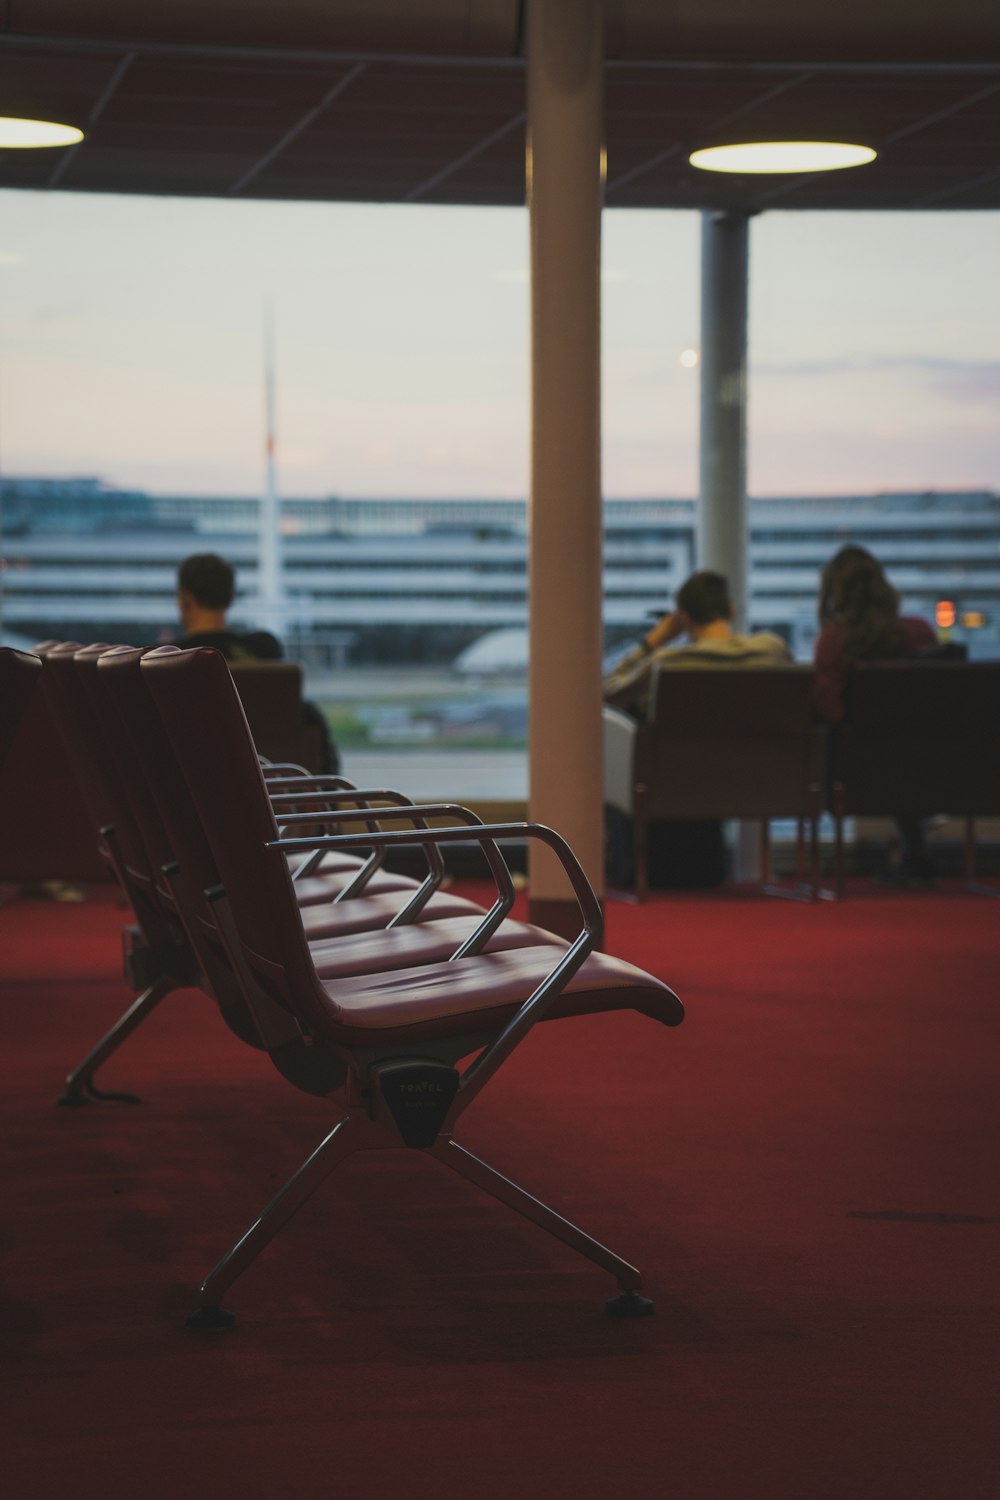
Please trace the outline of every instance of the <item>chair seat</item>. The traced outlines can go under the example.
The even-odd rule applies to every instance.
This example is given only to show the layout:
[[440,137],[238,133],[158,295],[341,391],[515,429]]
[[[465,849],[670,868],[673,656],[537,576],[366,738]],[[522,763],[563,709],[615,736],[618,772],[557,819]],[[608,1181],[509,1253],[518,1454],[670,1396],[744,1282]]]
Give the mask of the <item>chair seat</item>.
[[[331,874],[357,870],[363,863],[362,859],[346,853],[336,852],[325,854],[318,868],[317,874]],[[288,859],[289,869],[294,872],[297,867],[305,862],[309,855],[292,855]]]
[[[328,874],[306,876],[294,882],[294,889],[298,905],[305,908],[331,901],[357,873],[358,866],[354,865]],[[358,897],[365,897],[405,892],[412,894],[417,888],[418,883],[409,877],[380,871],[376,871],[368,880]],[[398,900],[393,909],[398,909]]]
[[[331,905],[327,891],[327,905],[305,905],[300,912],[306,936],[312,944],[322,939],[384,930],[392,918],[397,915],[406,899],[401,891],[393,894],[380,891],[376,894],[367,894]],[[483,910],[470,900],[437,891],[427,901],[420,915],[421,923],[456,917],[483,918]]]
[[[549,944],[475,956],[449,963],[320,981],[329,1007],[330,1038],[349,1045],[364,1045],[368,1040],[384,1043],[388,1032],[403,1042],[469,1029],[471,1033],[499,1025],[510,1019],[552,970],[557,955]],[[678,1025],[684,1017],[681,1002],[666,985],[628,963],[602,954],[592,954],[553,1002],[545,1017],[552,1019],[613,1009],[635,1009],[667,1025]]]
[[[323,980],[373,973],[389,968],[407,968],[425,963],[444,962],[472,935],[482,920],[481,915],[431,921],[313,943],[310,950],[317,973]],[[505,951],[516,947],[567,946],[562,940],[540,928],[520,922],[505,922],[485,947],[484,952]]]

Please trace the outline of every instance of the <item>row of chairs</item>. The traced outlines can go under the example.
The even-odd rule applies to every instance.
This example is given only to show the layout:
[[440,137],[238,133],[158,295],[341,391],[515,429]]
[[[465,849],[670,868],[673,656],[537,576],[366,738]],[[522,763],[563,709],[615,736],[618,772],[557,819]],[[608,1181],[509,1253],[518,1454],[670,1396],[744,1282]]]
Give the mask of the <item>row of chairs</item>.
[[735,818],[759,821],[761,828],[761,883],[771,887],[768,828],[770,819],[795,819],[799,828],[796,887],[816,899],[820,887],[818,823],[824,809],[832,814],[834,825],[833,895],[844,894],[844,821],[851,816],[917,817],[941,812],[965,818],[964,873],[968,884],[975,882],[975,818],[1000,815],[1000,663],[940,661],[868,662],[855,666],[846,683],[847,717],[831,729],[816,723],[813,672],[809,666],[753,670],[667,671],[654,675],[649,720],[641,724],[614,709],[604,709],[605,801],[634,822],[636,895],[644,897],[648,884],[647,838],[649,821]]
[[[15,745],[0,772],[0,826],[7,836],[0,843],[0,883],[27,885],[56,881],[70,884],[100,880],[106,873],[96,853],[91,825],[81,798],[69,758],[42,693],[36,693],[30,703]],[[301,667],[296,663],[244,661],[233,665],[234,678],[256,743],[272,760],[290,761],[314,771],[332,768],[323,764],[321,735],[313,722],[304,718]],[[20,789],[26,780],[45,784],[45,798],[28,804]]]
[[[355,1152],[409,1147],[453,1170],[613,1274],[619,1291],[606,1305],[612,1316],[635,1316],[652,1310],[635,1268],[457,1144],[453,1133],[460,1116],[538,1021],[630,1008],[672,1027],[684,1018],[680,1000],[662,981],[600,952],[601,907],[572,851],[554,831],[535,824],[484,824],[470,811],[451,804],[414,805],[394,789],[357,789],[341,778],[312,776],[296,766],[261,763],[227,664],[215,650],[141,649],[49,642],[38,648],[43,692],[71,751],[101,849],[133,911],[126,942],[126,970],[137,996],[119,1020],[69,1075],[63,1105],[132,1097],[98,1089],[97,1070],[170,993],[192,985],[206,993],[238,1040],[266,1053],[279,1073],[301,1092],[337,1099],[338,1120],[323,1141],[204,1280],[189,1327],[219,1330],[234,1322],[221,1300],[229,1287],[338,1164]],[[515,893],[501,845],[531,839],[555,850],[579,905],[582,930],[571,944],[509,916]],[[443,852],[457,842],[479,845],[497,892],[488,910],[442,889]],[[387,852],[416,846],[427,869],[420,881],[385,871]],[[11,704],[25,672],[37,679],[39,667],[0,655],[0,691]]]

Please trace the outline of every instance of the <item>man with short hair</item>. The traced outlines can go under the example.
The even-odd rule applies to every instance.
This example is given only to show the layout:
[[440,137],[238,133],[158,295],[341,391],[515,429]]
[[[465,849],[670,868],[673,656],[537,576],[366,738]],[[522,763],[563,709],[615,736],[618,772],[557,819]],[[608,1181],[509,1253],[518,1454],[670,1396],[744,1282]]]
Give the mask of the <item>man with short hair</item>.
[[[177,577],[177,602],[183,633],[174,643],[181,648],[208,647],[218,649],[230,663],[253,661],[280,661],[284,659],[282,644],[268,631],[237,632],[228,627],[227,614],[235,595],[235,572],[231,564],[216,553],[191,555],[180,564]],[[304,723],[318,731],[320,742],[320,770],[327,774],[339,774],[340,757],[325,716],[312,701],[302,700],[302,718]]]
[[[732,667],[770,667],[790,663],[791,657],[786,641],[771,632],[739,633],[732,628],[733,611],[725,576],[705,569],[691,575],[677,592],[675,610],[665,613],[634,650],[628,653],[604,681],[604,701],[638,717],[646,717],[653,669]],[[687,644],[672,644],[686,635]]]
[[267,631],[236,632],[227,625],[227,615],[235,594],[235,572],[233,566],[215,553],[191,555],[180,564],[177,579],[177,600],[183,635],[174,643],[182,647],[205,646],[217,648],[229,661],[283,660],[283,649],[276,637]]

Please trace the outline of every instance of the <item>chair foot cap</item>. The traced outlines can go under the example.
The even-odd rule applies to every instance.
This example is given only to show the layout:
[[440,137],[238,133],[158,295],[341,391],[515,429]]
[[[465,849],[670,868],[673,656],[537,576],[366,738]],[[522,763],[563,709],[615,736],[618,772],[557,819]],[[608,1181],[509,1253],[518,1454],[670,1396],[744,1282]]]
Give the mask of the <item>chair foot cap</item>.
[[608,1300],[605,1307],[606,1314],[611,1317],[622,1318],[633,1318],[651,1315],[654,1311],[654,1304],[652,1300],[642,1296],[634,1291],[626,1291],[615,1297]]
[[185,1320],[185,1326],[190,1330],[200,1332],[220,1332],[227,1331],[235,1325],[236,1317],[234,1313],[219,1306],[203,1306],[188,1314]]

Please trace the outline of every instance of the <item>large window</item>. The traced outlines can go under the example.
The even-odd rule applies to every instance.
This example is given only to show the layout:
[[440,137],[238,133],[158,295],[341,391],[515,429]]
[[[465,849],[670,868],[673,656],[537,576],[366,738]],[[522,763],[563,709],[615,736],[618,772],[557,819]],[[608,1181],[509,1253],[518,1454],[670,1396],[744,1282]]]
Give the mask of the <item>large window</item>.
[[[163,640],[175,627],[173,577],[188,552],[219,550],[237,565],[241,588],[235,623],[256,623],[257,514],[265,485],[265,326],[273,325],[277,489],[283,503],[284,596],[280,624],[287,648],[307,666],[312,694],[326,705],[347,757],[450,757],[483,795],[492,781],[523,792],[525,721],[525,506],[529,435],[528,249],[525,211],[171,200],[0,193],[0,470],[3,474],[3,632],[15,642],[62,635]],[[879,550],[914,609],[954,596],[961,618],[976,619],[973,654],[1000,653],[1000,433],[997,428],[1000,214],[853,215],[773,213],[752,221],[748,487],[755,498],[752,583],[755,623],[783,629],[808,653],[817,569],[840,542],[854,536]],[[696,214],[608,211],[604,247],[604,479],[607,504],[605,615],[609,644],[628,642],[694,563],[693,508],[698,456],[699,220]]]

